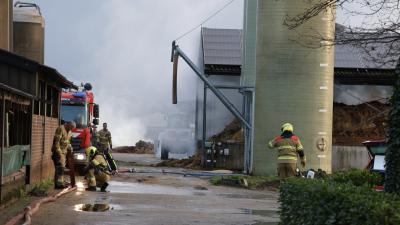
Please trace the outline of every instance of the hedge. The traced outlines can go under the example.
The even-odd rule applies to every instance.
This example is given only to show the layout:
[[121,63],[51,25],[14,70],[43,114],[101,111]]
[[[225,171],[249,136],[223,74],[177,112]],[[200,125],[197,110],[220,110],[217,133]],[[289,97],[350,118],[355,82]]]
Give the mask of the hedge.
[[390,194],[381,192],[377,192],[366,186],[357,186],[347,183],[339,183],[321,179],[306,179],[292,178],[282,183],[280,189],[280,204],[281,202],[280,213],[281,225],[379,225],[400,225],[400,200],[397,196]]
[[399,141],[400,133],[400,56],[395,69],[395,77],[396,81],[394,87],[393,93],[391,99],[392,108],[389,114],[389,118],[388,141],[388,145],[385,156],[386,167],[385,176],[385,191],[388,192],[396,193],[400,196],[400,150],[399,152],[400,144],[400,139]]
[[383,178],[382,177],[379,173],[372,173],[367,170],[360,170],[355,169],[351,170],[342,172],[336,172],[326,178],[331,181],[339,183],[345,183],[352,184],[356,186],[361,186],[366,185],[370,187],[373,187],[377,185],[382,185]]

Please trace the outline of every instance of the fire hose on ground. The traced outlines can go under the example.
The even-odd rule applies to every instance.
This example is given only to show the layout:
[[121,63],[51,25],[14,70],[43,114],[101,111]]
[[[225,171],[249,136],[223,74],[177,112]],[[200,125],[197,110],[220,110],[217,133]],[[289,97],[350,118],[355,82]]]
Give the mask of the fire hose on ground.
[[[56,201],[60,197],[77,189],[77,187],[67,187],[57,194],[53,196],[40,199],[31,203],[29,206],[25,207],[24,211],[20,213],[8,221],[5,225],[14,225],[19,223],[23,219],[25,220],[23,225],[30,225],[32,221],[32,215],[36,213],[39,209],[42,204]],[[170,174],[186,176],[201,177],[225,176],[230,175],[237,175],[241,176],[244,174],[225,173],[211,172],[207,171],[201,172],[181,172],[167,171],[163,169],[159,171],[138,171],[133,168],[128,168],[126,169],[122,169],[117,172],[120,173],[145,173]]]
[[198,177],[204,177],[223,176],[232,176],[230,175],[239,176],[244,176],[243,174],[227,173],[222,173],[206,171],[200,172],[181,172],[167,171],[163,169],[160,171],[138,171],[134,168],[127,168],[129,169],[124,169],[118,170],[118,173],[138,173],[151,174],[149,173],[158,174],[168,174],[181,175],[185,177],[187,176]]
[[25,221],[22,225],[30,225],[32,221],[32,215],[38,211],[41,205],[42,204],[56,201],[58,198],[77,189],[77,187],[69,187],[62,190],[62,191],[55,195],[50,197],[47,197],[43,198],[31,203],[29,206],[25,207],[24,211],[20,213],[11,219],[5,224],[8,225],[13,225],[18,224],[18,223],[21,219],[25,219]]

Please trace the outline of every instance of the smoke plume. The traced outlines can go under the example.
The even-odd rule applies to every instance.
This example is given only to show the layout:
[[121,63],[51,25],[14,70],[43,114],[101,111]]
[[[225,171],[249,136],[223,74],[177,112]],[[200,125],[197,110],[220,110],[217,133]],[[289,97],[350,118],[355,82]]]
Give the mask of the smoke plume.
[[[225,4],[228,0],[156,0],[152,1],[146,0],[119,0],[57,1],[50,1],[38,0],[37,3],[41,6],[46,22],[46,63],[56,68],[69,79],[77,83],[84,82],[92,83],[95,94],[95,101],[100,104],[100,122],[108,122],[114,141],[114,145],[133,145],[138,139],[143,139],[149,124],[160,120],[160,116],[171,110],[175,112],[185,110],[194,111],[194,103],[192,109],[179,108],[179,102],[195,102],[197,76],[180,60],[178,78],[178,107],[171,104],[172,70],[172,64],[170,63],[171,43],[174,39],[200,23],[204,19]],[[236,1],[204,25],[208,27],[227,28],[242,28],[243,15],[243,0]],[[180,46],[195,62],[199,62],[200,52],[200,29],[199,28],[178,42]]]

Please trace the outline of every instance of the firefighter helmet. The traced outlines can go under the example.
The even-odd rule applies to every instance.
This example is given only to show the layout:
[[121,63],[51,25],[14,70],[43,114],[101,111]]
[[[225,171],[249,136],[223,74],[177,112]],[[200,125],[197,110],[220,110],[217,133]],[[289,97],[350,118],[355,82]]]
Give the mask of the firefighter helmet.
[[97,148],[93,146],[91,146],[85,149],[87,158],[89,158],[93,156],[94,156],[97,151]]
[[292,132],[294,131],[293,125],[290,123],[284,123],[282,126],[281,131],[283,132],[287,131]]

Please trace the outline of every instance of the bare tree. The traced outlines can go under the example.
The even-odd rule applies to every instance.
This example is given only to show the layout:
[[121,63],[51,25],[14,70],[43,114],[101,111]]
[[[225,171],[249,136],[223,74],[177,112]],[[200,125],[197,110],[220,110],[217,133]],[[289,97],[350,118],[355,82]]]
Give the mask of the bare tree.
[[[309,35],[309,38],[322,40],[317,43],[324,43],[327,45],[350,44],[359,48],[364,51],[377,65],[394,67],[400,55],[400,0],[302,0],[309,1],[311,6],[302,13],[294,16],[287,16],[284,23],[288,28],[294,30],[304,23],[322,13],[330,8],[334,8],[339,9],[344,12],[348,20],[356,19],[360,20],[359,25],[342,25],[336,26],[336,34],[334,39],[330,37],[326,37],[320,34],[316,31]],[[305,41],[303,44],[309,45],[310,42]]]

